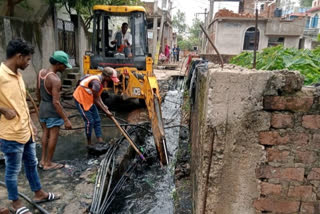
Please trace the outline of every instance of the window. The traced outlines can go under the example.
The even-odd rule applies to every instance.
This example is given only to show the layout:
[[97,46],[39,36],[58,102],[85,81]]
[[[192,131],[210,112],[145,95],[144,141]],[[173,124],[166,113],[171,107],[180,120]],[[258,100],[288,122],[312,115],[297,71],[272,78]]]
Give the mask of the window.
[[268,43],[268,47],[280,45],[283,45],[284,43],[284,37],[269,37]]
[[[254,50],[255,31],[255,29],[256,28],[252,27],[248,29],[245,34],[243,50]],[[258,29],[257,34],[257,48],[258,50],[259,42],[259,38],[260,34]]]
[[317,28],[318,26],[318,14],[316,14],[313,18],[312,16],[311,24],[311,28]]

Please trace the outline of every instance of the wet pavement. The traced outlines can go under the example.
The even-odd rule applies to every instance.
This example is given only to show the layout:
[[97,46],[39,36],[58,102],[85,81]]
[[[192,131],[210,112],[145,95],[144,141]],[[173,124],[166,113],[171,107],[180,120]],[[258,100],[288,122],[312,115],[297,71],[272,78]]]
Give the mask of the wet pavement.
[[[180,77],[176,77],[167,82],[162,105],[162,114],[165,126],[170,128],[165,129],[168,150],[170,158],[170,164],[166,167],[161,169],[158,161],[155,147],[152,136],[147,137],[145,146],[144,147],[152,161],[147,164],[139,165],[135,171],[122,189],[121,193],[117,196],[111,208],[107,213],[132,213],[137,214],[148,213],[152,214],[163,213],[169,214],[174,213],[175,187],[175,183],[174,179],[175,173],[176,154],[178,149],[181,118],[181,107],[183,91],[182,90],[183,80],[179,81]],[[61,195],[63,199],[41,205],[51,213],[63,214],[85,213],[90,204],[92,199],[95,180],[101,158],[93,157],[89,155],[87,151],[85,135],[82,129],[75,131],[61,131],[54,158],[54,161],[60,162],[66,164],[65,168],[53,171],[47,171],[39,170],[39,172],[44,190],[48,190]],[[102,129],[105,136],[105,141],[108,142],[120,136],[120,134],[116,127],[107,127]],[[29,188],[23,172],[19,175],[19,191],[27,195],[32,198],[32,193]],[[5,188],[0,187],[0,207],[7,207],[9,204]],[[73,127],[81,127],[84,125],[82,119],[76,117],[72,119]],[[4,181],[4,166],[0,160],[0,180]],[[109,119],[103,119],[103,124],[113,124]],[[40,145],[37,148],[38,157],[40,154]],[[119,115],[124,119],[128,115]]]

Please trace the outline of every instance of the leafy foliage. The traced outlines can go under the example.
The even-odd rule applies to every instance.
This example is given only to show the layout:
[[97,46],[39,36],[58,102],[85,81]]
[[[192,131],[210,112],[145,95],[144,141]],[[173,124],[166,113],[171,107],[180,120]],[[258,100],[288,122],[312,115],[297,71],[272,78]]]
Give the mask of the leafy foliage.
[[92,9],[94,5],[138,5],[140,4],[140,0],[47,0],[48,2],[52,4],[59,4],[65,6],[67,11],[71,14],[71,12],[70,8],[74,8],[77,12],[77,14],[81,15],[84,18],[86,26],[90,26],[89,25],[92,19]]
[[312,0],[300,0],[300,6],[303,7],[311,7],[312,5]]
[[[283,69],[294,70],[299,71],[303,75],[305,79],[304,81],[305,85],[308,85],[320,82],[320,48],[312,50],[304,50],[292,48],[284,48],[280,46],[265,48],[261,53],[257,53],[257,61],[256,68],[260,70],[279,70]],[[244,52],[239,55],[234,57],[230,62],[231,64],[235,64],[243,67],[252,68],[253,58],[253,52]]]
[[178,40],[178,44],[181,50],[193,50],[191,49],[195,46],[200,46],[201,42],[200,41],[200,36],[199,36],[201,31],[200,24],[204,24],[198,19],[194,19],[193,22],[192,26],[189,29],[189,36],[185,39],[181,36],[178,35],[177,40]]
[[187,26],[185,22],[186,22],[186,20],[185,13],[179,10],[178,10],[176,14],[176,15],[173,16],[172,24],[174,29],[180,34],[184,33],[185,31],[186,33]]

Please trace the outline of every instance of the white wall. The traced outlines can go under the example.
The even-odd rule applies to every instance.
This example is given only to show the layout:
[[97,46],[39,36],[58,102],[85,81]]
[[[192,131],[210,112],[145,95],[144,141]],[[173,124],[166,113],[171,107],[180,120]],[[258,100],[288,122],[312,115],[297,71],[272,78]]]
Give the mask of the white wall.
[[[247,20],[243,21],[223,20],[223,22],[218,22],[215,41],[215,44],[220,53],[221,54],[232,55],[236,55],[242,52],[243,48],[245,33],[249,28],[255,26],[254,21]],[[260,33],[259,44],[258,49],[260,50],[266,47],[269,42],[265,36],[265,25],[263,21],[260,21],[258,27]]]

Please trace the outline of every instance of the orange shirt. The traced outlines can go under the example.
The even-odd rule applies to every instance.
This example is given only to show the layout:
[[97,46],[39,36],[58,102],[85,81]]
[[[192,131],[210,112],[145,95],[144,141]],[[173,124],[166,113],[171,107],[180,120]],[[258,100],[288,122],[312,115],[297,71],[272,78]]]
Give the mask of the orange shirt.
[[11,120],[7,120],[2,114],[0,117],[0,138],[11,141],[15,141],[24,144],[28,142],[33,134],[33,132],[29,110],[26,100],[26,90],[24,82],[21,73],[16,74],[12,71],[3,63],[2,63],[0,67],[0,106],[3,107],[13,109],[17,112],[17,116]]
[[96,75],[91,75],[82,80],[79,85],[74,92],[73,95],[76,101],[82,105],[85,111],[88,111],[94,103],[94,99],[93,92],[91,88],[89,88],[89,83],[93,80],[97,80],[100,82],[100,86],[99,95],[100,96],[103,90],[103,85],[102,87],[100,76]]

